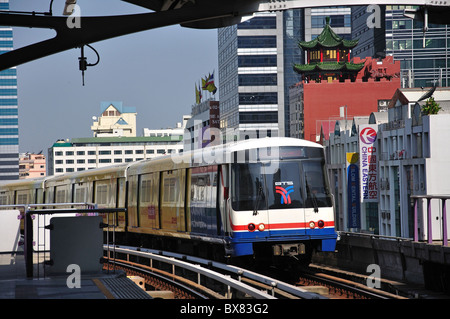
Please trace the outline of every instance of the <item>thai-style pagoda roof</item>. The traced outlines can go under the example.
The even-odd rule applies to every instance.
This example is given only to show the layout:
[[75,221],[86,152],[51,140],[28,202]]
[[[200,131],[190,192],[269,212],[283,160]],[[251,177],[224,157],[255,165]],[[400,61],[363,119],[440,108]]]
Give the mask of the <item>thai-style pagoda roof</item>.
[[349,48],[349,49],[353,48],[358,44],[358,40],[347,40],[341,37],[335,33],[332,29],[329,24],[329,16],[326,19],[326,24],[320,35],[319,35],[314,39],[310,41],[300,41],[298,45],[304,49],[313,49],[317,47],[331,48],[335,48],[339,47],[344,48]]

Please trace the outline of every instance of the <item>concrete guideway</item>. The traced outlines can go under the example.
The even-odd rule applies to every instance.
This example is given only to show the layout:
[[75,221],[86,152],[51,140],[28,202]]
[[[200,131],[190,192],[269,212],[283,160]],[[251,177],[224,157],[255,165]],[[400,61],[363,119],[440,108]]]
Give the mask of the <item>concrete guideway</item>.
[[372,273],[367,269],[371,265],[379,265],[382,279],[389,279],[409,283],[413,285],[426,287],[430,290],[440,290],[450,295],[450,283],[448,279],[450,276],[450,246],[441,246],[441,242],[433,244],[429,244],[424,242],[416,242],[410,239],[402,238],[385,237],[367,234],[340,232],[340,239],[337,244],[335,253],[319,253],[313,256],[313,262],[350,270],[362,274],[370,275]]

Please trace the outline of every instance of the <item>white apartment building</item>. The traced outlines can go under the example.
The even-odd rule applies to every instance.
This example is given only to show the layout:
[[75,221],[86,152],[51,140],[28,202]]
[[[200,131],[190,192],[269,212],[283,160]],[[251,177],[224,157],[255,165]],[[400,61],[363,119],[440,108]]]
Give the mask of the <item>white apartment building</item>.
[[147,159],[153,158],[159,156],[174,153],[178,153],[183,151],[182,135],[180,136],[150,137],[108,137],[74,138],[70,141],[60,140],[53,144],[48,153],[48,175],[55,175],[97,168]]
[[100,109],[100,117],[93,116],[94,123],[91,127],[94,137],[124,136],[131,137],[136,137],[136,108],[123,106],[123,103],[119,101],[109,101],[105,102],[101,102]]
[[[377,144],[379,160],[378,165],[378,180],[379,202],[361,204],[361,231],[382,235],[412,238],[414,234],[414,201],[410,196],[417,195],[450,195],[450,150],[447,146],[450,139],[450,88],[437,88],[433,96],[442,109],[437,115],[423,115],[421,109],[426,100],[416,102],[428,91],[420,89],[399,89],[391,101],[387,112],[372,113],[365,124],[378,124]],[[335,198],[337,211],[338,230],[348,230],[347,224],[348,214],[345,152],[358,152],[359,146],[358,125],[354,124],[351,130],[341,130],[338,120],[336,129],[325,142],[330,181]],[[439,239],[441,235],[442,208],[439,202],[432,202],[433,239]],[[427,239],[426,210],[426,200],[419,207],[419,239]]]
[[83,138],[75,138],[64,140],[58,140],[48,151],[48,175],[57,175],[74,172],[148,159],[163,155],[183,152],[183,140],[184,128],[189,116],[183,116],[183,122],[177,124],[176,128],[172,128],[153,130],[143,128],[144,136],[140,137],[135,137],[136,127],[136,113],[135,108],[123,107],[122,102],[101,102],[101,115],[97,120],[96,116],[91,127],[95,137]]
[[143,131],[143,136],[155,137],[172,136],[183,136],[187,123],[190,119],[192,115],[183,115],[183,117],[182,122],[177,122],[176,127],[174,128],[158,129],[154,129],[144,128]]

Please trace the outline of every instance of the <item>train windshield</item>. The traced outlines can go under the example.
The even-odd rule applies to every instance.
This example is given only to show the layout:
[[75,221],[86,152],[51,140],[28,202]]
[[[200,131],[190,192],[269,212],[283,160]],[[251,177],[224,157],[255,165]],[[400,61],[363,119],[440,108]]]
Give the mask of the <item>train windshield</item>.
[[306,208],[332,207],[332,202],[325,173],[324,162],[323,158],[302,160],[292,159],[273,161],[266,163],[237,163],[232,165],[232,206],[233,210],[238,211],[273,209]]

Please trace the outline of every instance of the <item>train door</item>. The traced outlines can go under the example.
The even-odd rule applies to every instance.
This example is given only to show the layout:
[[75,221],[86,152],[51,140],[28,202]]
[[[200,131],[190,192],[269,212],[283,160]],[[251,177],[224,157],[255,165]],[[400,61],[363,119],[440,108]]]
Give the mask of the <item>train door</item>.
[[272,161],[264,166],[264,172],[267,195],[268,219],[268,228],[270,236],[280,236],[305,235],[305,221],[304,194],[302,178],[301,166],[299,161]]

